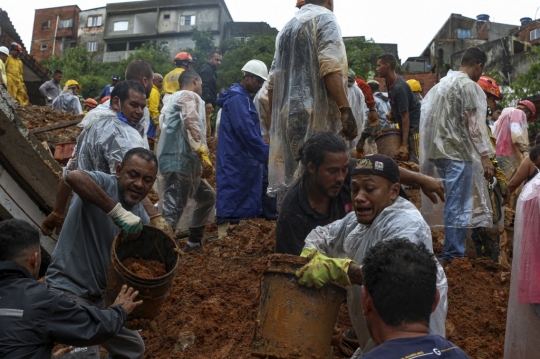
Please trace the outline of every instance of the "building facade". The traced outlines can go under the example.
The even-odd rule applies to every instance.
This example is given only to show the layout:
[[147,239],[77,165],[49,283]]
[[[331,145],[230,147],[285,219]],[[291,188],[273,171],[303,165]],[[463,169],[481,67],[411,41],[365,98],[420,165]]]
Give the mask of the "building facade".
[[35,15],[30,53],[39,61],[41,61],[55,55],[61,56],[66,49],[77,46],[77,31],[79,23],[79,18],[80,8],[76,5],[35,10]]

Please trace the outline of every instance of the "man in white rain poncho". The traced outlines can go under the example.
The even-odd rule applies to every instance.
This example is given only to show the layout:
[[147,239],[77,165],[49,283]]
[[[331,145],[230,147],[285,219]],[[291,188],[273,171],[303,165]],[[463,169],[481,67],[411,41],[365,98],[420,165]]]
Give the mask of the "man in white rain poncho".
[[494,168],[490,159],[495,155],[489,138],[485,118],[487,104],[484,92],[476,82],[482,74],[487,57],[481,49],[472,46],[464,52],[459,71],[450,71],[426,96],[422,104],[420,131],[420,172],[437,179],[443,183],[447,198],[443,208],[442,204],[435,205],[422,194],[422,214],[431,227],[444,226],[445,232],[444,246],[439,259],[448,265],[454,258],[463,258],[465,251],[466,228],[491,227],[493,215],[487,188],[484,181],[484,177],[490,180],[494,174]]
[[347,81],[347,96],[351,109],[356,121],[358,132],[356,138],[348,143],[349,147],[349,150],[351,154],[355,148],[357,143],[359,140],[362,133],[362,129],[364,128],[364,113],[366,110],[365,97],[362,91],[355,81],[355,73],[350,69]]
[[292,182],[301,175],[301,165],[295,159],[299,149],[306,140],[316,133],[326,131],[338,132],[341,128],[341,133],[346,140],[352,140],[356,137],[358,129],[347,98],[346,87],[348,65],[340,28],[333,13],[333,0],[307,0],[306,3],[284,27],[276,39],[276,50],[270,74],[268,90],[272,111],[272,121],[270,135],[269,174],[269,193],[285,192]]
[[540,176],[536,175],[523,189],[517,202],[515,222],[515,233],[513,251],[512,271],[505,340],[504,359],[535,359],[539,357],[540,339],[540,287],[539,283],[540,273]]
[[[171,95],[170,104],[164,114],[161,135],[157,150],[159,169],[158,179],[159,183],[158,190],[162,215],[171,227],[175,228],[184,215],[189,218],[189,237],[184,252],[202,249],[202,240],[206,223],[214,207],[215,201],[215,193],[208,183],[200,178],[206,178],[212,174],[213,168],[208,156],[206,137],[206,122],[205,103],[200,96],[202,92],[202,81],[199,75],[193,70],[186,70],[179,76],[180,90]],[[195,207],[190,210],[186,207],[189,199],[193,199],[196,203]]]
[[[361,298],[362,293],[360,285],[351,285],[351,283],[362,285],[361,274],[358,278],[358,267],[351,262],[362,263],[364,256],[369,249],[379,242],[392,239],[406,239],[414,243],[423,243],[433,253],[431,232],[429,227],[416,207],[410,202],[399,196],[400,189],[399,168],[396,162],[387,156],[376,154],[367,156],[358,161],[352,172],[351,179],[351,198],[354,203],[354,210],[343,218],[323,227],[318,227],[311,232],[306,239],[304,249],[301,256],[311,256],[310,262],[296,273],[300,284],[319,287],[330,281],[335,281],[348,286],[348,310],[362,350],[367,351],[372,345],[365,346],[370,338],[362,311]],[[447,281],[442,267],[437,263],[438,270],[437,279],[437,288],[440,293],[440,302],[431,317],[430,328],[431,333],[444,336],[447,307]]]

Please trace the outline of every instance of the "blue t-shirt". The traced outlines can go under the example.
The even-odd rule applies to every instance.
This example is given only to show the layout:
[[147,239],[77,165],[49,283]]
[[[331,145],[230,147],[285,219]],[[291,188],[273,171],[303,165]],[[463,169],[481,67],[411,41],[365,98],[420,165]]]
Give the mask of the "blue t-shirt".
[[419,358],[424,359],[470,359],[465,353],[453,343],[438,335],[429,334],[421,337],[406,338],[402,338],[390,340],[380,345],[361,357],[363,359],[415,359]]
[[114,86],[108,85],[106,85],[103,90],[100,96],[101,96],[101,98],[111,95],[112,91],[114,88]]

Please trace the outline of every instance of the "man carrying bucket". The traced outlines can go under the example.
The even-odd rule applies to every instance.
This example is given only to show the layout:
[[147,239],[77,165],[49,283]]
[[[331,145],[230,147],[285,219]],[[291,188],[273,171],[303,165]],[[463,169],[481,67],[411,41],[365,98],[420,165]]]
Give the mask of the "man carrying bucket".
[[[101,172],[71,171],[65,178],[66,184],[71,187],[76,194],[66,216],[66,220],[51,259],[51,263],[46,273],[46,279],[50,286],[63,292],[81,305],[94,306],[102,309],[104,307],[103,294],[106,290],[111,248],[114,239],[121,230],[125,241],[135,236],[142,230],[143,223],[148,224],[150,220],[141,203],[151,189],[157,174],[157,159],[153,152],[143,148],[135,148],[128,151],[124,157],[122,163],[118,164],[114,175]],[[112,357],[136,359],[144,357],[144,343],[138,332],[122,328],[118,335],[101,344]]]
[[[368,341],[370,336],[363,317],[361,303],[362,291],[359,285],[352,286],[349,277],[354,277],[351,271],[358,266],[349,266],[353,262],[361,263],[366,252],[379,242],[396,238],[403,238],[415,243],[424,243],[432,253],[432,241],[430,229],[418,210],[413,204],[399,196],[400,189],[399,168],[396,162],[387,156],[377,154],[364,157],[358,161],[351,174],[351,196],[354,206],[354,212],[349,213],[342,219],[323,227],[317,227],[307,236],[305,246],[301,256],[311,258],[310,262],[296,273],[301,285],[321,287],[332,280],[350,287],[348,293],[348,307],[354,329],[358,337],[360,346],[365,351],[373,347]],[[445,323],[447,308],[447,280],[442,268],[437,262],[437,286],[441,299],[431,318],[430,331],[434,334],[445,336]]]

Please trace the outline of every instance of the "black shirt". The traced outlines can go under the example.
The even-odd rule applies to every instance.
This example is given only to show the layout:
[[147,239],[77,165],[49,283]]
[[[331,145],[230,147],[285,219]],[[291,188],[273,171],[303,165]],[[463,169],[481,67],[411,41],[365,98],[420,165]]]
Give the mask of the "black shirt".
[[[319,213],[312,208],[309,202],[303,182],[303,177],[293,183],[284,196],[278,218],[276,228],[276,244],[275,253],[299,255],[301,253],[304,246],[305,239],[310,232],[318,226],[324,226],[344,217],[351,210],[350,199],[350,189],[343,187],[339,195],[332,199],[330,206],[330,212],[324,215]],[[344,191],[349,193],[348,202],[344,201],[347,195]]]
[[410,87],[400,75],[397,75],[396,83],[392,84],[386,83],[389,99],[394,116],[401,129],[402,125],[402,119],[400,113],[405,111],[409,111],[410,129],[415,130],[414,132],[418,132],[420,120],[421,105],[414,95]]
[[217,72],[215,66],[208,62],[202,64],[199,70],[199,74],[201,78],[202,82],[202,94],[201,98],[205,101],[206,104],[211,103],[215,108],[217,97]]

